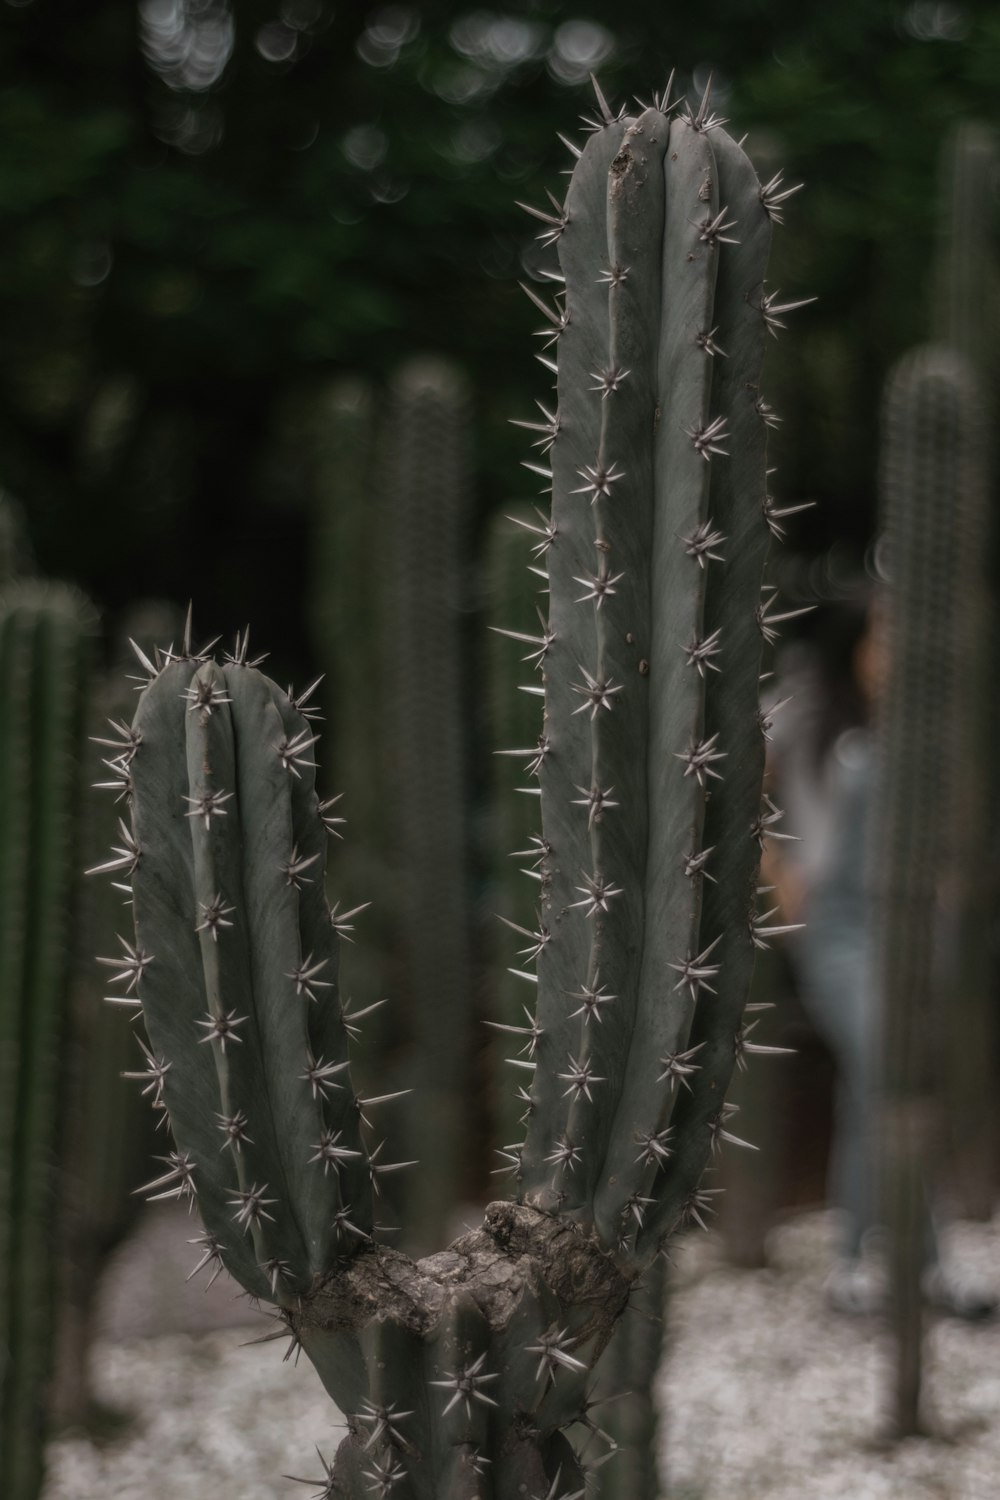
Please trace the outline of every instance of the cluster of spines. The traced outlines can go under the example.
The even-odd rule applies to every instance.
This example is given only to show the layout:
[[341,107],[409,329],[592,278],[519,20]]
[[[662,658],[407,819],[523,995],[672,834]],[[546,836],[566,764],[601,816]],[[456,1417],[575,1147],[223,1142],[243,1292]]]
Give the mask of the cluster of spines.
[[[325,838],[338,832],[336,799],[320,802],[314,789],[313,684],[301,694],[283,693],[255,670],[246,634],[218,667],[206,648],[193,648],[189,620],[181,650],[137,651],[142,669],[140,707],[132,724],[117,720],[102,745],[109,786],[123,802],[119,845],[92,873],[111,875],[134,909],[136,934],[120,938],[121,952],[100,960],[111,972],[109,1001],[144,1014],[149,1041],[139,1041],[144,1065],[130,1074],[173,1129],[176,1143],[145,1190],[152,1199],[175,1198],[200,1206],[206,1226],[201,1264],[216,1271],[224,1263],[257,1295],[283,1303],[373,1237],[379,1177],[395,1169],[362,1139],[368,1110],[388,1098],[360,1100],[351,1089],[347,1041],[361,1015],[343,1010],[337,992],[337,939],[355,914],[328,905],[323,886]],[[185,906],[186,944],[170,937],[177,899]],[[162,891],[172,879],[176,892],[164,906]],[[177,1062],[186,1076],[175,1088]]]
[[[669,88],[638,121],[611,111],[599,90],[593,139],[578,157],[566,202],[536,213],[561,260],[555,308],[529,291],[546,316],[544,366],[557,376],[557,402],[539,402],[540,420],[523,421],[545,462],[528,461],[555,497],[532,530],[534,565],[552,599],[537,635],[511,631],[541,675],[546,710],[537,745],[523,750],[529,778],[542,792],[543,834],[529,853],[542,900],[537,930],[517,929],[526,940],[518,970],[540,996],[522,1024],[503,1028],[518,1037],[527,1138],[503,1149],[526,1201],[595,1217],[602,1238],[624,1249],[642,1239],[646,1258],[673,1223],[706,1208],[690,1161],[675,1176],[680,1192],[664,1192],[676,1143],[670,1111],[704,1069],[710,1086],[697,1090],[696,1114],[757,1045],[736,998],[746,990],[753,950],[779,930],[757,915],[754,877],[760,848],[782,815],[758,790],[768,723],[756,699],[760,649],[795,612],[779,610],[761,580],[765,545],[795,508],[779,508],[766,490],[763,436],[778,420],[757,389],[763,342],[801,302],[783,302],[762,284],[766,242],[790,192],[778,177],[761,187],[739,150],[722,134],[705,98],[672,122]],[[679,868],[652,866],[634,825],[647,797]],[[647,201],[669,153],[663,235],[639,231],[636,183]],[[661,268],[684,312],[668,326],[665,352],[646,333],[658,325]],[[733,1136],[717,1103],[700,1123],[695,1158]],[[634,1066],[646,1004],[658,1014],[656,1057]],[[652,495],[665,478],[691,501],[655,521]],[[699,997],[714,994],[725,966],[719,1020],[701,1021]],[[663,946],[664,928],[673,928],[674,952]],[[618,1189],[597,1191],[610,1174]]]

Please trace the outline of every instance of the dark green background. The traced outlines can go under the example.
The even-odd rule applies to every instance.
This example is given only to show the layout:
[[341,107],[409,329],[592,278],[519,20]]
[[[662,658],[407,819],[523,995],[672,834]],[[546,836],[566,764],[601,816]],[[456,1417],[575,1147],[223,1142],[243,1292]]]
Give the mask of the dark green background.
[[819,509],[790,523],[793,545],[814,552],[835,541],[860,554],[873,526],[879,389],[889,362],[928,331],[929,272],[937,229],[937,156],[953,121],[1000,114],[1000,9],[994,5],[835,0],[825,5],[718,0],[700,6],[522,3],[487,9],[297,0],[3,0],[0,16],[0,483],[25,501],[41,570],[80,581],[110,614],[135,595],[194,596],[206,630],[250,620],[282,662],[307,654],[299,616],[313,480],[312,399],[337,372],[361,370],[381,380],[404,354],[428,349],[455,355],[472,374],[477,400],[480,515],[529,486],[517,464],[525,448],[506,418],[526,414],[548,383],[529,357],[537,316],[515,285],[536,260],[531,224],[513,200],[540,201],[567,162],[555,131],[577,134],[592,60],[612,101],[662,85],[671,65],[688,91],[715,69],[721,109],[768,173],[781,164],[808,189],[790,202],[772,283],[790,296],[817,294],[817,304],[797,314],[769,366],[769,395],[786,420],[773,445],[781,500],[817,497]]

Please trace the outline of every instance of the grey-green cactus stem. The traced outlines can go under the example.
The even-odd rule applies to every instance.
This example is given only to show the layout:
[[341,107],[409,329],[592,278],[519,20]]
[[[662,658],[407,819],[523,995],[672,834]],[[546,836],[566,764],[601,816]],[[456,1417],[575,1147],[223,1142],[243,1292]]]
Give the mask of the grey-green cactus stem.
[[594,1490],[597,1500],[659,1500],[661,1489],[659,1476],[664,1460],[664,1430],[660,1418],[656,1378],[664,1348],[664,1326],[670,1269],[664,1256],[656,1258],[632,1290],[629,1303],[597,1368],[597,1392],[601,1402],[600,1427],[617,1445],[613,1458],[596,1471]]
[[760,591],[768,534],[760,366],[765,338],[786,310],[763,282],[774,199],[703,102],[679,118],[664,97],[636,118],[613,114],[598,89],[599,118],[572,174],[565,204],[535,214],[558,251],[566,293],[546,319],[559,405],[535,425],[551,458],[552,512],[537,528],[535,557],[549,587],[549,615],[526,654],[542,674],[523,685],[545,701],[541,742],[527,769],[540,785],[539,928],[520,967],[538,1002],[523,1031],[527,1139],[508,1148],[521,1202],[490,1204],[482,1228],[417,1264],[381,1243],[371,1190],[384,1168],[349,1080],[347,1030],[337,991],[335,926],[323,895],[323,811],[313,790],[314,729],[293,702],[248,663],[245,638],[222,665],[190,646],[148,663],[150,679],[120,750],[133,798],[117,859],[133,884],[136,931],[110,963],[119,994],[142,1001],[150,1039],[150,1069],[176,1138],[152,1191],[196,1199],[206,1227],[204,1264],[224,1264],[251,1293],[278,1304],[280,1324],[311,1358],[351,1429],[317,1484],[320,1495],[425,1500],[580,1500],[598,1456],[577,1457],[566,1433],[601,1444],[587,1382],[637,1279],[679,1221],[703,1221],[711,1190],[698,1186],[714,1147],[733,1136],[723,1099],[735,1059],[753,1050],[743,1022],[754,941],[754,882],[760,844],[779,813],[761,800],[763,741],[757,693],[761,638],[776,622]]
[[74,590],[59,585],[25,582],[10,585],[0,598],[0,1492],[11,1500],[34,1500],[41,1483],[53,1330],[59,1200],[55,1171],[62,1127],[76,857],[84,696],[94,620],[89,604]]
[[323,890],[325,828],[313,784],[312,725],[238,650],[223,666],[187,653],[161,667],[140,699],[128,754],[133,790],[135,939],[110,961],[121,992],[139,994],[177,1148],[165,1158],[160,1184],[165,1196],[196,1197],[206,1228],[221,1244],[225,1266],[262,1296],[275,1291],[281,1301],[307,1288],[373,1224],[368,1156],[360,1140],[358,1103],[346,1080],[347,1038],[336,990],[337,938]]
[[[609,1247],[640,1234],[647,1259],[689,1201],[720,1127],[719,1108],[733,1063],[752,962],[751,932],[763,750],[756,685],[761,639],[756,624],[768,528],[765,516],[765,420],[758,397],[764,340],[780,309],[763,282],[772,221],[755,175],[741,150],[700,114],[671,119],[655,107],[636,120],[616,120],[594,135],[574,171],[556,244],[566,285],[563,329],[558,340],[558,423],[550,454],[553,475],[552,540],[546,554],[551,600],[544,668],[546,755],[539,771],[543,800],[542,920],[550,936],[538,958],[538,1003],[530,1116],[519,1168],[520,1190],[529,1203],[579,1214]],[[669,1116],[679,1090],[672,1064],[697,1047],[686,1068],[683,1137],[670,1137]]]
[[[547,550],[548,518],[541,509],[524,505],[494,519],[487,540],[484,581],[491,631],[485,644],[490,742],[494,750],[490,825],[487,846],[489,870],[489,909],[501,919],[494,925],[492,949],[494,964],[490,1024],[498,1029],[493,1048],[496,1058],[507,1058],[509,1036],[516,1037],[513,1065],[496,1068],[493,1098],[494,1140],[507,1146],[516,1142],[524,1103],[511,1084],[524,1088],[531,1063],[533,1010],[521,973],[547,937],[540,919],[537,883],[523,876],[538,852],[532,842],[538,828],[537,770],[546,752],[539,699],[516,690],[533,665],[541,668],[547,628],[540,579],[525,566],[525,542],[528,538],[533,561]],[[519,939],[511,958],[510,928]],[[551,441],[544,433],[537,441],[545,446]]]

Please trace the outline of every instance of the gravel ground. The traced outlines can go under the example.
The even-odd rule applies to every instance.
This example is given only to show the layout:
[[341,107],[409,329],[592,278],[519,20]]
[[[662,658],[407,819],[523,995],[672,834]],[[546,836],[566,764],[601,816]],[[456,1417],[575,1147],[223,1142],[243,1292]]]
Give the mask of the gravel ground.
[[[879,1441],[887,1375],[885,1337],[876,1321],[836,1316],[824,1304],[823,1283],[831,1264],[833,1221],[828,1213],[802,1215],[773,1233],[770,1268],[758,1272],[725,1267],[712,1236],[690,1241],[679,1252],[669,1316],[669,1351],[660,1379],[665,1414],[663,1441],[669,1500],[994,1500],[1000,1492],[1000,1321],[976,1326],[941,1318],[928,1339],[927,1379],[938,1437],[886,1448]],[[167,1215],[152,1220],[109,1278],[94,1366],[96,1395],[133,1416],[116,1440],[99,1448],[71,1433],[52,1443],[45,1500],[265,1500],[310,1494],[281,1475],[319,1476],[316,1443],[329,1456],[339,1439],[338,1418],[307,1361],[282,1363],[283,1343],[243,1344],[271,1326],[219,1281],[209,1298],[184,1285],[176,1266],[190,1261],[190,1221]],[[1000,1271],[1000,1221],[955,1229],[950,1246],[956,1266],[979,1285],[995,1285]],[[153,1299],[137,1297],[138,1284],[155,1288]]]

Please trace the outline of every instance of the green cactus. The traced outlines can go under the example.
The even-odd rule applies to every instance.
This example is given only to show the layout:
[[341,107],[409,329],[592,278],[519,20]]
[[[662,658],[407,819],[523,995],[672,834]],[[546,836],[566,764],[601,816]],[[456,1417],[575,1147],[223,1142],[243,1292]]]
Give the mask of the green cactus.
[[956,727],[967,721],[981,687],[966,669],[975,655],[975,611],[965,600],[982,598],[988,509],[988,421],[973,371],[961,357],[947,349],[927,345],[906,355],[890,374],[885,397],[881,519],[889,581],[885,612],[887,664],[878,718],[878,771],[873,838],[877,931],[876,972],[884,1003],[883,1076],[887,1110],[886,1204],[890,1238],[895,1346],[894,1426],[901,1436],[917,1432],[920,1424],[922,1303],[921,1282],[925,1256],[927,1176],[943,1147],[939,1060],[946,1038],[940,989],[939,892],[954,883],[969,806],[983,806],[982,787],[967,784],[977,767],[962,757]]
[[75,821],[87,664],[94,618],[85,600],[71,588],[26,582],[12,585],[0,596],[0,1492],[11,1500],[32,1500],[41,1486],[47,1391],[53,1340],[58,1198],[56,1168],[63,1118],[64,1049],[72,943],[71,908],[77,866]]
[[[962,1212],[984,1221],[992,1216],[996,1167],[996,1110],[992,1062],[997,1045],[993,946],[987,939],[1000,890],[995,855],[1000,808],[993,747],[998,727],[996,701],[987,688],[1000,647],[996,606],[998,534],[979,523],[980,547],[992,561],[988,587],[979,575],[975,586],[959,588],[953,611],[965,619],[963,683],[969,684],[967,700],[950,721],[956,765],[961,765],[965,794],[956,809],[955,833],[963,848],[955,860],[954,938],[949,968],[953,978],[949,1003],[953,1019],[947,1106],[956,1198]],[[1000,168],[996,131],[981,122],[962,121],[952,131],[942,152],[940,243],[935,265],[931,326],[933,342],[949,347],[971,363],[986,400],[995,403],[998,373],[995,332],[1000,312],[1000,278],[996,253],[996,205]],[[989,491],[996,498],[995,452],[990,453]]]
[[[148,1158],[163,1137],[133,1081],[142,1058],[138,1041],[113,1007],[100,1004],[106,978],[92,962],[92,946],[111,947],[122,919],[124,893],[108,882],[87,880],[77,898],[80,930],[87,932],[91,952],[85,966],[77,953],[65,1047],[69,1063],[65,1095],[67,1124],[60,1166],[61,1223],[59,1232],[61,1259],[56,1345],[50,1404],[53,1427],[102,1427],[115,1418],[93,1398],[89,1362],[99,1276],[107,1258],[131,1227],[142,1206],[134,1191],[145,1178]],[[134,711],[134,684],[125,676],[130,639],[152,654],[155,642],[180,639],[184,624],[183,611],[175,605],[149,599],[130,607],[115,634],[111,671],[96,678],[88,705],[89,738],[98,746],[88,757],[91,765],[99,762],[97,786],[115,792],[115,800],[94,799],[84,808],[80,831],[81,863],[101,868],[101,852],[115,839],[125,791],[107,743],[115,725],[130,719]]]
[[651,1265],[633,1291],[628,1307],[598,1365],[594,1404],[601,1407],[601,1428],[614,1445],[614,1460],[601,1467],[595,1474],[594,1493],[598,1500],[657,1500],[661,1492],[659,1475],[663,1460],[663,1433],[654,1386],[664,1349],[664,1330],[670,1270],[665,1257],[660,1257]]
[[[316,580],[316,636],[328,675],[337,786],[351,788],[344,810],[369,833],[365,853],[339,843],[331,860],[334,892],[378,893],[377,913],[366,921],[359,953],[351,952],[352,985],[396,996],[406,1021],[376,1038],[370,1050],[383,1070],[391,1048],[394,1069],[404,1060],[414,1092],[404,1113],[407,1146],[432,1165],[418,1195],[397,1190],[410,1245],[423,1250],[437,1242],[468,1168],[471,957],[468,863],[466,723],[461,711],[466,676],[464,603],[471,462],[469,392],[462,374],[447,361],[426,357],[406,362],[393,376],[376,423],[372,390],[362,381],[342,382],[325,401]],[[341,713],[341,703],[361,703],[358,715]]]
[[[538,909],[537,890],[524,876],[524,864],[533,858],[532,840],[538,831],[537,782],[531,786],[530,766],[538,753],[542,717],[536,698],[517,690],[524,669],[520,658],[534,653],[534,638],[545,619],[543,585],[536,572],[525,566],[525,532],[548,526],[544,511],[528,506],[518,506],[492,520],[486,541],[483,586],[491,628],[486,644],[485,672],[488,683],[488,744],[505,748],[494,751],[491,783],[490,820],[487,839],[488,910],[501,919],[493,924],[490,953],[494,978],[491,988],[490,1024],[501,1034],[523,1026],[532,1009],[526,1002],[521,963],[530,956]],[[523,1107],[510,1090],[509,1068],[493,1068],[492,1116],[495,1141],[514,1141]],[[512,963],[509,935],[511,928],[522,938]],[[510,636],[520,643],[520,651],[511,651]]]
[[996,194],[1000,177],[996,132],[985,124],[963,120],[953,129],[944,149],[941,166],[941,224],[940,245],[934,269],[932,309],[932,336],[935,343],[948,346],[970,361],[984,381],[992,382],[998,374],[994,333],[1000,308],[1000,286],[995,249]]
[[545,713],[537,763],[542,819],[538,845],[537,1011],[520,1038],[527,1139],[508,1151],[518,1201],[491,1203],[480,1228],[418,1263],[387,1247],[376,1220],[383,1161],[348,1072],[349,1028],[337,991],[337,925],[323,897],[324,809],[313,789],[314,728],[293,700],[256,671],[244,636],[221,665],[191,646],[156,662],[119,755],[131,788],[133,823],[119,854],[134,891],[135,931],[109,960],[117,989],[143,1007],[150,1040],[149,1083],[167,1109],[176,1140],[150,1190],[197,1202],[205,1225],[204,1265],[224,1265],[252,1294],[276,1303],[281,1326],[311,1359],[351,1429],[316,1485],[322,1495],[563,1500],[583,1494],[585,1468],[565,1430],[602,1445],[589,1409],[588,1377],[636,1283],[677,1226],[708,1211],[705,1166],[731,1132],[724,1094],[735,1060],[756,1049],[743,1018],[754,948],[754,891],[760,844],[780,814],[761,799],[763,736],[757,688],[762,635],[774,632],[773,599],[760,596],[770,510],[765,490],[766,409],[757,390],[765,340],[789,308],[763,285],[772,218],[782,189],[764,189],[705,101],[681,115],[662,97],[637,118],[613,115],[598,90],[599,116],[574,170],[565,204],[540,214],[565,276],[565,302],[549,313],[558,369],[557,411],[540,426],[552,439],[552,516],[541,528],[550,590],[549,618],[532,646]]
[[31,546],[27,535],[22,505],[11,494],[0,488],[0,588],[5,588],[14,580],[33,571],[33,562]]
[[452,364],[428,357],[411,360],[398,371],[388,390],[382,430],[378,520],[383,541],[382,645],[385,676],[383,731],[392,825],[387,849],[395,877],[396,961],[392,993],[405,999],[412,1048],[407,1152],[426,1164],[418,1191],[403,1192],[408,1242],[420,1251],[439,1243],[469,1170],[467,1146],[473,1102],[468,1092],[473,1014],[469,858],[467,716],[462,711],[468,679],[464,661],[463,618],[471,484],[470,397],[467,381]]

